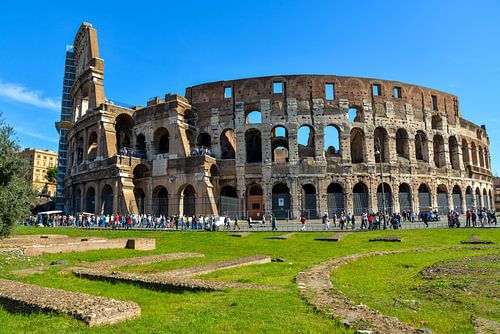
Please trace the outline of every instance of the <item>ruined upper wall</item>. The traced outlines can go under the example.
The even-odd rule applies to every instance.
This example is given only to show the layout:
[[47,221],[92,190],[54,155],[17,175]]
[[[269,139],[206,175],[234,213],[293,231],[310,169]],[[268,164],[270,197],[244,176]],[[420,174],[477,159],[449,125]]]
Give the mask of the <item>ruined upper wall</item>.
[[[213,82],[186,88],[186,97],[197,110],[200,118],[206,112],[210,112],[212,108],[218,108],[220,112],[234,110],[235,102],[245,102],[246,109],[259,105],[260,100],[269,99],[273,108],[273,112],[282,112],[286,115],[286,99],[293,98],[297,100],[299,108],[298,113],[311,111],[312,103],[307,102],[316,99],[324,99],[324,114],[334,113],[339,110],[339,100],[347,100],[352,107],[360,106],[364,103],[372,103],[375,111],[385,108],[387,102],[392,103],[395,111],[403,117],[405,104],[411,104],[417,119],[423,114],[423,110],[427,109],[432,112],[441,112],[446,113],[449,124],[455,124],[456,120],[460,118],[459,102],[456,96],[433,89],[394,81],[376,79],[327,75],[288,75],[284,76],[272,76]],[[330,100],[326,99],[325,84],[334,84],[334,99]],[[283,82],[283,93],[277,95],[273,91],[273,82]],[[232,98],[224,98],[224,87],[232,87]],[[375,84],[380,86],[380,94],[375,96],[372,89]],[[394,87],[400,87],[400,97],[395,97]],[[433,106],[432,96],[436,97],[435,105]]]

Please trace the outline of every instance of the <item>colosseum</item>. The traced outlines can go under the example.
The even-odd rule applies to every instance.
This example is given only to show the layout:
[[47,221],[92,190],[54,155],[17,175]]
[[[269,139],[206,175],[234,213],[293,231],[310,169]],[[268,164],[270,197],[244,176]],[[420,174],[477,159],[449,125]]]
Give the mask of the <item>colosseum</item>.
[[461,212],[474,207],[492,207],[493,190],[488,137],[484,126],[478,126],[462,118],[457,97],[434,89],[387,80],[329,75],[291,75],[260,77],[208,83],[186,88],[185,96],[170,94],[148,100],[145,107],[127,107],[105,98],[103,82],[104,63],[99,54],[96,30],[89,23],[83,23],[74,40],[76,76],[72,91],[74,115],[67,135],[68,165],[65,181],[66,208],[68,212],[178,214],[235,215],[257,219],[270,212],[280,218],[294,219],[303,213],[310,217],[344,210],[358,215],[365,210],[418,211],[429,208],[437,209],[442,214],[454,209]]

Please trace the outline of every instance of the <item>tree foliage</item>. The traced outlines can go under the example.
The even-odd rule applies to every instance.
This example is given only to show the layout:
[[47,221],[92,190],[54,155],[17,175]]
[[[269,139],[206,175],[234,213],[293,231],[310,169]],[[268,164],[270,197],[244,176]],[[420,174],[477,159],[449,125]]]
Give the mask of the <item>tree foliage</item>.
[[46,178],[49,183],[55,183],[57,176],[57,166],[49,167],[46,173]]
[[34,200],[35,196],[31,185],[26,179],[26,174],[28,170],[28,165],[27,161],[18,155],[20,147],[16,143],[13,138],[14,132],[13,128],[6,124],[0,112],[0,237],[4,237],[10,234],[15,223],[22,217],[27,217],[30,213],[30,203]]

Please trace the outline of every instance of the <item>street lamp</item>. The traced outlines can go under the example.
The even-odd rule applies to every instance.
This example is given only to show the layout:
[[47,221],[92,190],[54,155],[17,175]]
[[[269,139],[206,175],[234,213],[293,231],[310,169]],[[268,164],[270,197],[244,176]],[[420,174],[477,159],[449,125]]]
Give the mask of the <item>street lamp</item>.
[[384,220],[383,227],[384,231],[387,227],[386,222],[386,213],[385,215],[386,209],[385,192],[385,188],[383,180],[383,170],[381,152],[381,148],[380,139],[376,137],[375,150],[375,155],[379,157],[380,171],[380,175],[382,191],[382,195],[383,213]]

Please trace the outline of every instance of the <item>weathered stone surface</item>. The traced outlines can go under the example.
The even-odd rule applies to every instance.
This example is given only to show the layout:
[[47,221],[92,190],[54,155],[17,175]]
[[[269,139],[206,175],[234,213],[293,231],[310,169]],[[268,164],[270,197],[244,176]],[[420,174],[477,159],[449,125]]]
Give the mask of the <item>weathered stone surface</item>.
[[500,333],[500,324],[499,322],[488,319],[482,318],[477,316],[473,316],[472,315],[471,320],[474,326],[474,333],[477,334],[496,334]]
[[288,234],[275,235],[264,238],[266,239],[270,239],[285,240],[291,237],[294,233],[286,233]]
[[81,263],[80,266],[94,268],[98,268],[107,269],[131,265],[138,265],[151,263],[163,261],[169,261],[188,258],[199,257],[203,257],[205,254],[195,253],[184,253],[171,253],[161,254],[127,258],[108,260]]
[[402,238],[400,236],[396,235],[392,235],[390,236],[382,237],[378,237],[369,239],[370,242],[402,242]]
[[73,271],[75,275],[86,279],[114,282],[120,282],[140,286],[151,290],[172,292],[197,291],[219,291],[227,288],[260,289],[275,289],[275,287],[265,286],[260,285],[210,281],[162,275],[163,274],[153,274],[145,275],[99,269],[77,269]]
[[463,244],[494,244],[494,242],[490,240],[482,240],[476,236],[474,235],[473,235],[469,237],[469,239],[460,241]]
[[206,274],[220,270],[249,265],[258,264],[263,264],[271,262],[271,257],[263,255],[255,255],[242,258],[233,259],[191,267],[177,269],[157,274],[158,276],[183,278]]
[[90,326],[109,324],[115,323],[139,316],[141,312],[140,306],[133,302],[126,301],[122,301],[80,293],[51,288],[44,287],[8,280],[0,279],[0,304],[7,309],[31,311],[46,311],[67,314],[77,319],[84,321]]
[[0,240],[0,249],[3,247],[12,248],[14,247],[20,249],[24,255],[33,256],[50,253],[57,253],[76,252],[93,250],[108,249],[125,248],[141,250],[155,250],[155,238],[125,238],[109,239],[98,237],[88,237],[84,238],[78,237],[70,237],[62,235],[56,235],[58,237],[33,235],[34,236],[25,236],[21,237],[7,238]]
[[336,233],[332,235],[327,237],[322,237],[316,238],[313,240],[322,241],[337,242],[341,240],[343,237],[347,235],[347,233]]
[[[430,207],[468,208],[485,206],[494,193],[489,152],[490,141],[486,129],[462,118],[458,97],[435,89],[389,80],[331,75],[281,75],[212,82],[186,88],[185,95],[168,94],[145,101],[145,106],[131,108],[117,105],[104,99],[104,61],[96,55],[89,56],[84,50],[86,46],[75,43],[76,64],[99,64],[77,73],[75,80],[80,84],[72,91],[74,103],[73,116],[67,137],[68,157],[68,171],[65,183],[67,206],[71,213],[85,206],[85,193],[91,186],[97,195],[111,184],[114,199],[106,211],[117,212],[123,208],[131,213],[141,213],[133,191],[141,189],[146,194],[142,203],[153,203],[153,191],[148,190],[151,184],[162,185],[169,197],[169,215],[203,213],[220,217],[218,201],[225,186],[238,198],[245,199],[245,206],[236,214],[244,213],[259,221],[263,214],[277,213],[283,218],[297,219],[302,212],[318,213],[330,210],[326,194],[330,185],[338,186],[344,195],[341,206],[347,210],[378,210],[377,191],[380,184],[380,171],[391,178],[385,181],[393,194],[398,194],[400,185],[407,186],[404,193],[411,193],[415,208],[421,207],[417,190],[424,185]],[[204,198],[188,211],[183,202],[185,189]],[[325,128],[330,126],[338,142],[337,147],[330,146],[325,149]],[[81,27],[78,35],[93,34],[92,49],[98,50],[97,33],[93,28]],[[367,197],[367,203],[354,203],[353,189],[356,185]],[[274,186],[280,186],[287,201],[273,202]],[[306,204],[302,195],[305,188],[317,197],[317,203]],[[261,121],[249,125],[248,114],[253,111],[261,112]],[[398,198],[391,203],[392,211],[400,212],[411,208],[401,207]],[[302,141],[298,133],[304,125],[309,128],[309,137]],[[466,194],[474,194],[477,190],[483,195],[465,204]],[[95,195],[95,214],[103,207],[103,199]],[[438,187],[447,194],[447,200],[438,202]],[[461,196],[461,204],[453,203],[454,188]],[[160,137],[167,135],[168,146],[160,148]],[[380,159],[375,158],[375,142],[380,142]],[[274,93],[274,84],[281,84],[282,92]],[[276,135],[277,126],[284,126],[284,134]],[[256,195],[246,196],[253,187]],[[327,84],[331,89],[331,96],[327,96]]]

